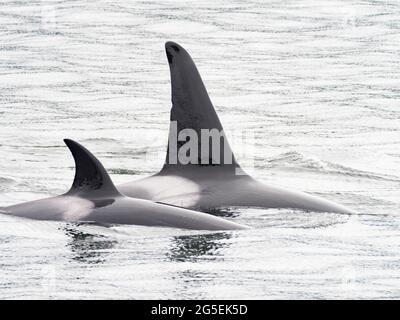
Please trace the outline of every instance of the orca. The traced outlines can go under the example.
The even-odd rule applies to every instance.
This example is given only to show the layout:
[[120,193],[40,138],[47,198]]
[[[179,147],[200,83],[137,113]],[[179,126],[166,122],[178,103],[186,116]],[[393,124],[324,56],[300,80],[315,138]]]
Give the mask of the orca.
[[[166,160],[161,171],[149,177],[126,183],[118,186],[118,190],[127,196],[152,200],[193,209],[207,211],[230,207],[290,208],[310,211],[344,213],[349,214],[354,212],[342,205],[305,193],[262,183],[245,173],[237,162],[223,132],[223,128],[215,110],[199,73],[191,57],[183,47],[173,42],[166,42],[165,48],[170,70],[172,107],[170,115],[171,124],[168,141]],[[203,130],[219,132],[223,138],[218,145],[213,141],[200,139]],[[192,142],[191,148],[187,148],[188,140],[176,138],[182,133],[190,138],[197,135],[197,141]],[[197,144],[197,151],[187,159],[187,151],[196,149]],[[206,150],[205,155],[200,151]]]
[[103,166],[97,158],[81,145],[73,140],[65,139],[64,141],[73,155],[76,169],[73,184],[69,191],[62,195],[9,206],[1,209],[2,213],[14,216],[40,220],[51,220],[60,221],[97,223],[101,225],[118,224],[170,227],[185,229],[206,230],[224,230],[243,229],[247,227],[218,217],[214,217],[208,214],[146,200],[127,197],[123,195],[117,190]]

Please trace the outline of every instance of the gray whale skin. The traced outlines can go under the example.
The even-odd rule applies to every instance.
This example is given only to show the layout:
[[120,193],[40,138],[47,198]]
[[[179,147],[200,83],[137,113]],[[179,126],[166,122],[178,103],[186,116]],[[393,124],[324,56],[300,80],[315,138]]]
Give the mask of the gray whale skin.
[[75,222],[93,222],[103,224],[122,224],[171,227],[186,229],[207,230],[220,230],[243,229],[247,227],[204,213],[203,213],[141,199],[130,198],[123,195],[116,189],[104,167],[89,151],[73,140],[64,139],[74,158],[76,167],[75,176],[71,189],[63,195],[19,204],[1,208],[2,213],[20,217],[42,220],[56,220]]
[[[209,165],[170,163],[170,153],[177,152],[175,148],[171,148],[169,143],[165,164],[160,172],[152,176],[117,186],[122,193],[131,197],[147,199],[184,207],[204,210],[235,206],[271,208],[294,208],[312,211],[344,213],[349,214],[354,212],[339,204],[305,193],[263,184],[245,173],[233,157],[231,164]],[[172,105],[170,120],[176,122],[178,132],[183,129],[189,128],[196,131],[199,137],[201,129],[216,129],[223,132],[222,126],[206,90],[200,75],[192,59],[185,49],[176,43],[172,42],[166,42],[165,47],[170,69]],[[223,157],[223,145],[219,151],[219,160]],[[229,144],[225,138],[226,148],[230,149]],[[172,133],[170,128],[169,141]]]

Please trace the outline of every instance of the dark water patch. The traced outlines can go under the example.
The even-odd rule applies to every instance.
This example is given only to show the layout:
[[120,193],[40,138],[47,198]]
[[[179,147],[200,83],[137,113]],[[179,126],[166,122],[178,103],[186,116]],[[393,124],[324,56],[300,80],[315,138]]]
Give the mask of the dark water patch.
[[190,261],[192,262],[206,258],[209,259],[214,260],[221,257],[221,250],[228,245],[225,241],[231,238],[231,234],[223,232],[215,233],[197,235],[189,235],[173,237],[171,249],[166,255],[168,259],[177,262],[185,262]]
[[72,255],[72,259],[76,261],[80,262],[84,264],[97,264],[104,263],[108,255],[106,251],[114,248],[117,243],[116,240],[107,238],[106,236],[87,232],[79,230],[79,223],[74,225],[68,224],[64,227],[60,228],[70,239],[66,246],[70,249]]
[[196,210],[207,213],[213,215],[221,217],[230,218],[234,218],[239,216],[240,214],[241,213],[234,208],[223,207],[217,208],[203,208],[199,207],[201,208],[196,208]]

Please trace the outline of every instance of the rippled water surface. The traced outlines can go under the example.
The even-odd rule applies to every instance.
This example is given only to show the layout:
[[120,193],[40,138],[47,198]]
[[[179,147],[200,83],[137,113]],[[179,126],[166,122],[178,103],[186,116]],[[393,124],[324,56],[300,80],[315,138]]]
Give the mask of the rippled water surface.
[[247,171],[267,183],[304,190],[344,204],[357,211],[354,215],[306,212],[291,210],[231,208],[222,214],[229,219],[252,226],[251,230],[210,233],[128,226],[106,227],[26,220],[0,215],[0,298],[285,298],[294,299],[325,298],[400,298],[400,34],[400,5],[398,1],[170,1],[1,1],[0,7],[0,207],[61,193],[69,189],[73,176],[73,161],[61,139],[68,137],[83,143],[100,158],[117,184],[156,173],[163,163],[169,123],[170,95],[169,69],[164,51],[164,41],[175,40],[188,49],[199,68],[238,159]]

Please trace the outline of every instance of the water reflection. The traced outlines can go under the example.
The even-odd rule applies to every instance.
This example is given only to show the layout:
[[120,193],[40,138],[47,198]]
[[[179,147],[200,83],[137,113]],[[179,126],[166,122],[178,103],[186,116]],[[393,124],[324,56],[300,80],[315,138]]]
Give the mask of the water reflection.
[[199,211],[203,212],[220,217],[229,218],[233,218],[238,217],[240,213],[232,208],[233,207],[221,207],[219,208],[200,208]]
[[65,233],[71,240],[66,244],[70,249],[72,253],[72,259],[79,262],[91,264],[96,264],[105,262],[107,255],[107,251],[113,248],[117,244],[117,240],[112,240],[103,235],[91,233],[86,231],[79,230],[80,224],[76,224],[72,225],[68,225],[62,228]]
[[213,233],[194,235],[179,236],[173,237],[171,249],[167,254],[167,256],[170,260],[178,262],[195,261],[201,258],[207,257],[207,259],[214,260],[221,256],[221,251],[229,245],[226,241],[232,237],[232,234],[227,232],[220,232],[216,233]]

